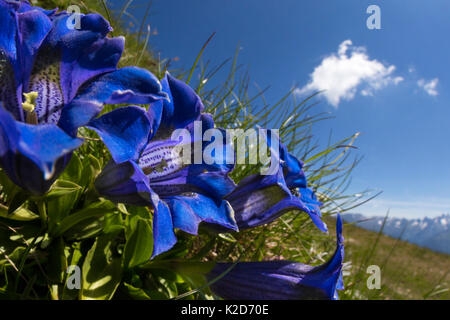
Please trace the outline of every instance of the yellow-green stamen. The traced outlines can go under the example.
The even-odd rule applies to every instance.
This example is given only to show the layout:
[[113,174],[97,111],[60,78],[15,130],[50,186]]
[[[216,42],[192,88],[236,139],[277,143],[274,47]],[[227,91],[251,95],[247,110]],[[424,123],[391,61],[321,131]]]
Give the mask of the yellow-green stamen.
[[35,108],[36,104],[36,100],[38,96],[38,92],[34,91],[31,92],[23,94],[25,98],[25,102],[22,103],[22,106],[23,110],[29,113],[33,112]]

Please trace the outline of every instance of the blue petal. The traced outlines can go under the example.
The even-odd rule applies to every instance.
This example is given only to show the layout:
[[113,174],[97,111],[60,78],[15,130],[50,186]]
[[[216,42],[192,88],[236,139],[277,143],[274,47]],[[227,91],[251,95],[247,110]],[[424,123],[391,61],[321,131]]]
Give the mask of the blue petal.
[[150,187],[148,179],[136,163],[129,161],[118,164],[111,160],[96,179],[95,186],[100,195],[114,202],[140,206],[149,206],[153,205],[154,192]]
[[252,175],[241,180],[237,187],[229,194],[225,198],[231,205],[235,213],[235,218],[240,230],[241,230],[269,223],[288,211],[295,209],[306,210],[305,205],[301,206],[301,202],[295,202],[291,201],[291,195],[289,191],[284,188],[282,183],[278,180],[277,175],[270,176]]
[[213,199],[203,195],[195,193],[188,193],[183,195],[168,197],[163,199],[168,205],[171,210],[174,224],[175,227],[192,234],[197,235],[199,222],[205,222],[219,225],[228,229],[236,231],[238,230],[236,223],[233,216],[233,211],[227,201],[222,201],[218,206]]
[[17,23],[15,13],[11,10],[11,6],[3,1],[0,1],[0,31],[1,29],[0,38],[0,51],[4,52],[12,64],[16,64],[18,59],[17,46],[16,47],[17,27]]
[[[202,126],[202,132],[197,136],[194,132],[193,123],[189,123],[186,128],[190,134],[188,141],[172,140],[170,131],[164,131],[168,129],[161,125],[152,140],[146,147],[139,160],[140,165],[148,175],[154,189],[162,196],[174,195],[174,192],[196,192],[204,194],[221,201],[223,197],[234,189],[235,185],[233,181],[228,177],[228,173],[234,168],[234,149],[228,150],[226,147],[226,135],[222,134],[223,140],[220,145],[224,146],[222,153],[214,153],[212,156],[213,164],[205,164],[203,156],[201,163],[195,165],[195,159],[193,155],[196,151],[195,142],[200,140],[200,147],[199,152],[203,153],[208,143],[202,141],[203,132],[213,127],[213,121],[211,116],[206,114],[200,114],[199,119]],[[190,163],[185,163],[182,157],[177,153],[172,152],[178,144],[187,144],[191,141],[190,150],[191,154]]]
[[161,91],[161,85],[157,78],[150,72],[144,69],[136,67],[125,67],[118,70],[100,76],[86,86],[82,88],[77,95],[76,100],[96,101],[101,103],[112,104],[128,103],[139,104],[148,104],[158,100],[167,99],[167,94]]
[[165,197],[176,195],[187,192],[194,192],[206,195],[212,198],[219,203],[220,203],[225,195],[229,193],[235,188],[235,184],[231,178],[226,173],[220,172],[207,172],[192,170],[188,170],[194,168],[194,165],[186,170],[182,170],[181,174],[178,172],[170,177],[166,176],[159,180],[150,179],[152,187],[160,196]]
[[48,15],[50,15],[56,11],[56,9],[54,10],[45,10],[39,7],[35,7],[31,5],[30,4],[28,0],[16,1],[18,0],[14,1],[10,0],[10,1],[1,0],[0,3],[8,3],[10,6],[12,8],[18,12],[23,13],[21,12],[26,12],[32,10],[38,10],[47,14]]
[[10,3],[0,2],[0,50],[6,54],[10,62],[14,67],[16,75],[16,81],[20,84],[24,84],[31,70],[36,54],[42,43],[51,29],[52,25],[51,20],[42,11],[36,10],[23,10],[22,12],[16,11],[15,6]]
[[208,172],[210,171],[195,172],[196,167],[192,167],[188,176],[187,175],[186,183],[196,186],[206,194],[210,196],[215,199],[221,199],[234,190],[236,185],[232,179],[228,176],[227,172],[220,171],[218,172]]
[[94,102],[89,101],[77,100],[71,102],[70,105],[65,106],[62,111],[58,122],[58,126],[62,128],[64,131],[73,136],[76,136],[78,128],[86,125],[94,118],[100,114],[103,108],[103,104],[93,101]]
[[287,148],[284,144],[280,144],[280,156],[282,161],[285,178],[287,185],[291,188],[296,187],[305,188],[307,184],[306,177],[303,170],[303,163],[294,156],[290,154],[287,150]]
[[33,10],[18,14],[17,16],[19,29],[18,30],[18,35],[19,39],[18,48],[20,56],[20,61],[22,72],[21,79],[17,79],[21,84],[22,82],[24,88],[28,88],[28,82],[38,51],[47,35],[51,29],[52,25],[51,21],[44,12]]
[[193,89],[183,82],[173,77],[167,72],[165,76],[161,81],[163,91],[169,95],[170,100],[164,102],[164,109],[162,122],[169,126],[176,128],[183,128],[187,125],[195,120],[197,120],[200,114],[205,109],[200,98]]
[[4,107],[13,114],[17,120],[23,120],[23,112],[20,104],[22,101],[22,88],[27,88],[27,84],[38,49],[51,28],[51,23],[49,18],[42,12],[37,10],[25,11],[22,13],[17,12],[17,5],[12,3],[0,2],[0,70],[0,83],[2,84],[0,88],[0,98],[4,103]]
[[24,189],[35,194],[40,194],[45,193],[64,168],[68,162],[72,151],[81,145],[82,140],[70,137],[55,125],[30,125],[15,121],[9,112],[0,107],[0,128],[1,132],[0,147],[0,152],[1,164],[4,170],[13,181]]
[[68,25],[72,23],[73,15],[63,12],[53,18],[54,26],[47,39],[46,43],[61,53],[61,88],[63,92],[64,99],[67,103],[72,100],[82,84],[98,75],[115,70],[124,48],[124,37],[110,38],[106,38],[107,33],[113,29],[104,18],[97,14],[80,15],[80,24],[79,28],[69,28]]
[[[305,188],[307,185],[306,177],[303,170],[303,163],[289,152],[287,148],[281,141],[280,137],[276,136],[279,146],[279,157],[280,163],[283,169],[284,174],[286,183],[289,188],[294,188],[296,187]],[[272,138],[271,130],[268,130],[267,139],[268,144],[271,148],[272,144],[271,140]]]
[[164,200],[169,205],[172,215],[174,227],[197,236],[199,224],[203,221],[192,209],[184,200],[183,202],[183,197],[169,197]]
[[158,130],[159,127],[161,122],[163,110],[163,101],[166,101],[164,100],[157,100],[149,106],[147,113],[149,118],[151,122],[151,129],[152,127],[149,137],[149,141],[150,141]]
[[171,215],[170,210],[166,203],[160,199],[156,204],[154,208],[153,227],[153,233],[154,245],[153,249],[152,258],[160,254],[169,250],[174,246],[177,241],[173,228],[174,228]]
[[74,57],[70,59],[63,60],[61,64],[61,85],[66,101],[71,101],[75,96],[78,90],[84,83],[98,75],[115,70],[122,54],[124,48],[125,38],[121,37],[117,37],[115,38],[106,38],[100,39],[93,43],[87,48],[80,52],[78,57]]
[[63,131],[55,125],[30,125],[18,122],[15,124],[20,132],[21,139],[18,145],[18,152],[19,152],[27,156],[37,164],[44,174],[46,180],[50,178],[53,174],[54,164],[58,158],[76,149],[82,144],[82,140],[77,138],[73,138],[69,136]]
[[312,210],[310,206],[302,201],[302,199],[291,194],[290,190],[286,186],[281,172],[275,175],[253,175],[242,179],[238,185],[233,191],[224,198],[229,201],[235,212],[235,218],[240,230],[254,227],[269,223],[286,213],[295,210],[300,210],[308,213],[315,225],[322,231],[327,232],[327,227],[316,212]]
[[100,136],[110,152],[115,162],[119,163],[130,160],[137,160],[142,150],[146,146],[151,129],[151,123],[144,108],[134,106],[130,106],[116,109],[93,120],[88,125],[88,127],[94,129]]
[[322,287],[326,290],[329,295],[333,295],[335,298],[337,297],[336,290],[341,290],[344,288],[342,276],[342,267],[344,259],[345,253],[344,245],[343,228],[343,222],[339,213],[336,220],[336,236],[337,246],[335,251],[332,257],[328,262],[321,266],[315,267],[315,278],[311,277],[311,282],[319,281],[320,275],[328,280],[326,281],[322,281]]
[[1,132],[0,137],[0,156],[2,157],[10,151],[15,151],[19,142],[20,134],[17,128],[14,120],[8,112],[4,109],[1,100],[0,103],[0,128]]
[[161,91],[161,86],[158,80],[153,74],[146,70],[134,67],[126,67],[116,71],[104,74],[98,77],[87,85],[82,88],[72,102],[62,110],[61,117],[58,124],[67,132],[71,134],[78,128],[85,125],[102,110],[102,104],[118,104],[122,103],[139,104],[148,104],[155,101],[166,98],[166,94]]
[[321,216],[320,208],[323,204],[322,202],[318,201],[315,194],[313,190],[309,188],[299,188],[299,191],[301,195],[301,201],[305,203],[305,205],[309,208],[310,212],[311,212],[319,216]]
[[[339,289],[340,285],[344,255],[344,248],[342,234],[342,221],[338,215],[337,226],[337,248],[331,259],[326,263],[320,266],[315,267],[295,262],[289,261],[244,262],[238,263],[226,274],[212,285],[211,288],[214,293],[225,299],[245,300],[251,299],[264,300],[268,299],[277,300],[322,299],[336,299],[336,289]],[[208,280],[212,281],[220,276],[232,266],[232,263],[218,263],[214,268],[207,276]]]
[[[99,14],[86,14],[88,15],[81,14],[80,21],[80,28],[69,28],[70,23],[73,16],[64,11],[54,16],[52,19],[54,26],[46,41],[52,46],[59,47],[74,48],[74,50],[84,49],[81,47],[88,45],[101,37],[105,37],[112,29],[109,23]],[[77,52],[72,52],[73,55],[77,55]]]

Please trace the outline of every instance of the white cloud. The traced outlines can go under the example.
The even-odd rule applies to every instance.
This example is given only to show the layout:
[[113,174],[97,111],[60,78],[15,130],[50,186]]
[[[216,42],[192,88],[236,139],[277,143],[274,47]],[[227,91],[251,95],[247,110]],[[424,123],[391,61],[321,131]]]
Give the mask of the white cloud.
[[437,96],[438,94],[438,92],[436,88],[439,80],[437,79],[439,78],[434,78],[434,79],[427,81],[423,79],[419,79],[417,82],[417,85],[421,88],[427,93],[432,96]]
[[337,107],[342,100],[349,100],[353,99],[359,90],[362,95],[367,96],[373,95],[374,91],[379,90],[387,86],[392,84],[396,85],[405,79],[399,76],[395,77],[391,76],[395,70],[395,65],[386,66],[375,59],[371,60],[368,56],[364,47],[354,47],[351,40],[345,40],[340,44],[337,52],[325,57],[310,75],[310,82],[303,87],[295,90],[297,94],[301,95],[324,90],[323,94],[330,104]]

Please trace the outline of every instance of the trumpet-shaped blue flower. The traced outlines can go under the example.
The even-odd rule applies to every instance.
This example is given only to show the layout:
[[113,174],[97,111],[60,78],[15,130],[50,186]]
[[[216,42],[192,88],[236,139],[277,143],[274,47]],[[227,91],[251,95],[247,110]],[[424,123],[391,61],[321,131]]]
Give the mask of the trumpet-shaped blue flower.
[[273,150],[270,138],[268,138],[268,144],[273,155],[279,154],[271,161],[279,161],[279,169],[274,175],[252,175],[241,180],[231,193],[224,197],[231,205],[234,210],[236,221],[240,230],[254,227],[269,223],[273,221],[288,211],[299,210],[308,213],[315,225],[321,230],[327,232],[327,227],[321,219],[320,208],[322,204],[316,197],[314,192],[308,187],[305,175],[303,171],[303,163],[288,152],[287,147],[279,141],[279,151]]
[[[96,180],[95,185],[101,195],[113,201],[137,205],[151,205],[154,209],[153,231],[154,235],[153,257],[168,250],[177,242],[173,229],[177,228],[195,235],[201,222],[216,224],[230,229],[237,230],[231,206],[222,198],[233,189],[234,184],[227,174],[234,166],[227,164],[226,157],[235,157],[226,153],[213,153],[214,163],[208,164],[202,159],[198,163],[193,161],[196,145],[200,144],[201,154],[207,145],[202,141],[203,133],[214,126],[211,115],[202,113],[204,107],[199,97],[189,86],[167,74],[161,82],[163,90],[168,95],[169,100],[157,101],[149,106],[147,122],[136,125],[123,124],[123,126],[111,125],[123,116],[120,108],[90,122],[90,127],[97,131],[110,151],[113,159],[105,168]],[[191,154],[184,154],[175,149],[184,144],[192,145]],[[186,142],[182,136],[176,138],[172,137],[174,131],[182,129],[190,139]],[[122,161],[126,158],[132,157],[131,161]],[[196,135],[194,130],[200,130]],[[186,157],[192,160],[185,161]]]
[[[104,104],[125,103],[147,104],[165,97],[157,79],[147,71],[136,68],[115,69],[123,50],[124,37],[111,38],[105,37],[111,30],[109,23],[97,14],[80,15],[80,29],[72,28],[69,22],[71,16],[65,12],[47,11],[30,5],[23,1],[0,1],[0,164],[11,180],[24,189],[35,194],[45,193],[67,164],[73,150],[79,146],[82,141],[76,137],[77,128],[86,124],[100,113]],[[142,111],[139,117],[144,117],[146,113]]]
[[337,289],[343,289],[342,274],[342,267],[344,256],[344,246],[342,232],[342,220],[338,215],[336,228],[337,232],[337,248],[330,260],[321,266],[312,266],[290,261],[244,262],[235,264],[229,263],[217,263],[213,269],[207,276],[208,280],[212,281],[223,275],[224,276],[211,285],[211,290],[216,294],[224,299],[243,300],[289,300],[312,299],[338,299]]

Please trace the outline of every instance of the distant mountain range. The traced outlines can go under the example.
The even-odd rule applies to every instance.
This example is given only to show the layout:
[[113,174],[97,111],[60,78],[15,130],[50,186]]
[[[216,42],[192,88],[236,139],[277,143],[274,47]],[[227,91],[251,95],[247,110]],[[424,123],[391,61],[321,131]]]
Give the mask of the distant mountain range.
[[[383,234],[396,238],[401,237],[402,240],[424,247],[428,248],[434,251],[450,254],[450,214],[446,214],[433,218],[409,219],[392,217],[388,218],[383,229]],[[379,232],[385,217],[368,217],[361,214],[351,213],[347,213],[342,216],[345,222],[356,222],[356,225],[368,230]]]

